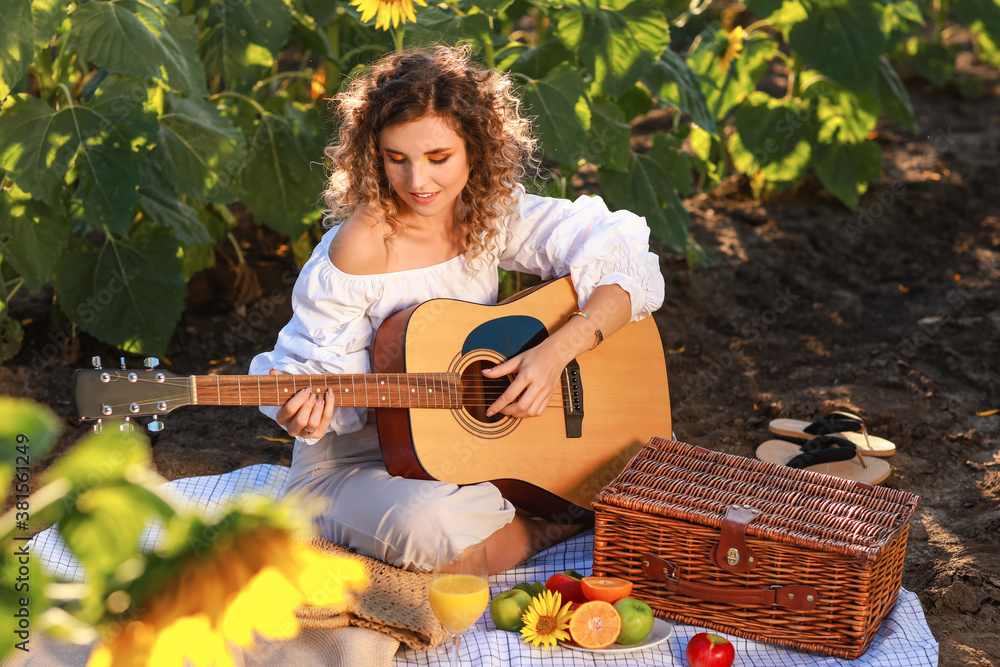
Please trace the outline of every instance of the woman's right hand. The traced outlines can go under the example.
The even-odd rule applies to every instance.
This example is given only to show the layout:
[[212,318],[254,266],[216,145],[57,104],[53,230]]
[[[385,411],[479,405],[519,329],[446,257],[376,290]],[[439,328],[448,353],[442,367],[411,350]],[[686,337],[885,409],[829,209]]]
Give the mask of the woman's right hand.
[[[313,439],[322,437],[328,430],[333,414],[334,405],[332,389],[328,389],[323,396],[318,396],[308,389],[302,389],[291,397],[279,410],[276,416],[277,423],[286,429],[290,436]],[[269,375],[282,375],[287,374],[282,371],[271,369]]]

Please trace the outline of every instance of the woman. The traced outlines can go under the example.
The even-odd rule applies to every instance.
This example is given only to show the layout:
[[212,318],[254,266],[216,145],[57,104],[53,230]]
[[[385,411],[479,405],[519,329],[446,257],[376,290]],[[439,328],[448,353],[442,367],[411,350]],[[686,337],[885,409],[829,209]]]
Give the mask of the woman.
[[[642,219],[626,211],[611,213],[599,198],[582,197],[574,202],[528,195],[518,183],[532,163],[534,143],[507,76],[469,64],[467,50],[439,47],[431,53],[411,51],[385,56],[338,97],[339,137],[327,150],[333,170],[325,197],[338,224],[326,233],[300,274],[293,292],[293,317],[280,333],[274,350],[254,358],[250,373],[369,373],[371,345],[379,326],[390,314],[436,297],[492,304],[498,297],[498,267],[552,277],[571,275],[584,316],[572,318],[540,344],[484,372],[488,378],[517,377],[487,411],[524,419],[539,415],[556,388],[563,367],[629,321],[645,317],[663,302],[663,282],[656,256],[648,251],[648,228]],[[396,566],[419,571],[430,571],[438,548],[448,535],[470,534],[486,540],[490,570],[499,573],[578,530],[581,526],[560,526],[520,513],[489,483],[465,486],[389,476],[381,456],[373,421],[364,409],[334,407],[331,394],[317,397],[304,389],[280,408],[263,409],[297,440],[285,493],[297,492],[319,504],[318,527],[324,537]]]

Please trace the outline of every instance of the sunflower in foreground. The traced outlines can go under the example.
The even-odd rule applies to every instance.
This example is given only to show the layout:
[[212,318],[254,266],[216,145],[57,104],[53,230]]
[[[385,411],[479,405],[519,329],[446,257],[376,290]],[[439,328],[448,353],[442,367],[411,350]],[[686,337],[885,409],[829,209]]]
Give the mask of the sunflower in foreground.
[[561,593],[546,590],[532,598],[531,603],[521,618],[525,623],[520,632],[526,644],[530,642],[536,648],[540,643],[548,649],[557,644],[558,640],[566,640],[570,638],[568,631],[568,621],[572,614],[570,611],[571,601],[562,606]]
[[[228,667],[234,664],[226,645],[227,641],[242,646],[250,645],[254,631],[267,638],[282,639],[297,636],[300,627],[293,611],[303,604],[323,606],[343,601],[348,591],[362,588],[366,582],[362,565],[354,561],[323,555],[295,541],[284,528],[256,525],[252,529],[230,533],[215,541],[208,553],[191,554],[176,565],[165,583],[134,591],[134,617],[118,625],[114,634],[107,633],[102,644],[92,653],[88,667],[174,666],[185,664],[185,658],[193,664]],[[153,578],[163,582],[162,570]]]
[[390,26],[394,28],[403,23],[416,21],[414,6],[414,2],[424,7],[428,6],[424,0],[351,0],[350,5],[358,8],[362,15],[361,22],[367,22],[377,15],[376,24],[376,29],[388,30]]

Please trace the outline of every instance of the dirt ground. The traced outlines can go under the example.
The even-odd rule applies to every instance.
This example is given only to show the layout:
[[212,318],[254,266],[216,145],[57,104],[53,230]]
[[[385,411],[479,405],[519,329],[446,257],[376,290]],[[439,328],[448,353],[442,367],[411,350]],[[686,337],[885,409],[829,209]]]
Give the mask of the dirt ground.
[[[763,203],[754,201],[741,181],[729,179],[713,193],[688,199],[695,238],[708,254],[712,265],[692,272],[681,256],[659,247],[667,288],[666,303],[655,316],[666,349],[675,429],[680,440],[747,456],[767,437],[767,422],[774,417],[812,418],[838,408],[861,414],[874,432],[898,444],[887,485],[920,495],[920,507],[911,524],[902,585],[919,594],[932,632],[941,645],[941,666],[1000,665],[1000,414],[977,415],[1000,407],[1000,210],[992,199],[1000,174],[1000,77],[966,62],[963,70],[983,75],[987,94],[978,100],[965,99],[954,90],[935,91],[914,80],[908,83],[922,131],[917,137],[886,121],[876,137],[885,151],[884,172],[853,213],[813,184]],[[247,223],[237,231],[251,271],[237,274],[223,250],[216,266],[192,279],[187,307],[163,365],[179,374],[244,373],[253,354],[269,348],[290,313],[289,299],[295,268],[287,242]],[[156,470],[167,478],[219,473],[262,462],[289,464],[292,442],[254,408],[189,408],[168,416],[166,428],[152,441]],[[98,354],[115,365],[120,354],[84,335],[68,346],[65,323],[49,321],[50,290],[11,303],[13,315],[26,323],[26,342],[19,356],[0,368],[0,392],[31,397],[50,406],[66,421],[67,429],[53,453],[35,464],[40,471],[88,430],[74,421],[72,372]]]

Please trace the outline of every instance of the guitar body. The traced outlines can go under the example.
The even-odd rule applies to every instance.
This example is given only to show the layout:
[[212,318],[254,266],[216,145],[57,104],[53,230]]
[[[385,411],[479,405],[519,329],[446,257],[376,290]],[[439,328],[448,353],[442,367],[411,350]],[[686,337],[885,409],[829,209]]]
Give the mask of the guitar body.
[[652,317],[629,324],[577,359],[578,369],[567,370],[561,387],[542,416],[523,420],[501,415],[486,419],[485,410],[510,382],[484,379],[480,372],[537,344],[565,322],[578,306],[574,289],[568,276],[519,294],[498,305],[484,305],[445,299],[431,300],[391,316],[379,328],[374,347],[374,372],[381,373],[449,372],[462,374],[463,395],[470,407],[447,409],[403,408],[376,408],[381,450],[391,475],[468,484],[490,481],[514,504],[539,515],[579,521],[586,517],[599,491],[614,479],[649,437],[671,435],[669,396],[662,344]]

